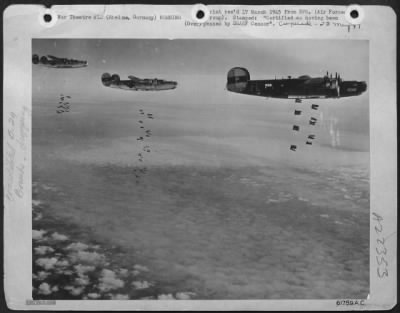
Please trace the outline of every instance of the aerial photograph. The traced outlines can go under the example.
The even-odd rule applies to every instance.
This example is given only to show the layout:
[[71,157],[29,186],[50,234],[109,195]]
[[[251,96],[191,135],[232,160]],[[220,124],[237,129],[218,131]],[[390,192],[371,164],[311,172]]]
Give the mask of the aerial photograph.
[[370,291],[369,271],[370,155],[369,65],[368,40],[244,39],[46,39],[32,39],[32,299],[79,300],[152,300],[319,299],[366,299]]

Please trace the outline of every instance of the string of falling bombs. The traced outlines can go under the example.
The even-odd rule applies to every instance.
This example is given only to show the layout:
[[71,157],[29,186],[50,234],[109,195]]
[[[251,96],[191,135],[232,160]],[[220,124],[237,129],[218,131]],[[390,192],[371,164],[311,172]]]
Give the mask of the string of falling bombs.
[[71,111],[70,110],[70,102],[67,101],[70,101],[66,99],[71,99],[71,96],[67,95],[67,96],[62,95],[64,94],[60,94],[59,104],[58,104],[56,112],[58,113],[56,114],[60,114]]
[[[309,134],[307,137],[305,144],[307,145],[311,145],[313,144],[313,140],[317,137],[316,136],[315,134]],[[314,126],[315,126],[317,122],[317,118],[311,116],[309,121],[309,125]],[[303,112],[299,109],[295,109],[294,111],[294,115],[296,116],[300,116],[302,113]],[[300,126],[298,125],[293,125],[292,130],[298,132],[300,131]],[[320,105],[314,104],[312,104],[311,107],[312,110],[318,110],[319,106]],[[292,151],[296,151],[297,149],[297,145],[292,145],[294,144],[290,145],[290,150]]]
[[[148,119],[154,119],[154,117],[152,113],[145,113],[143,109],[139,109],[139,113],[142,119],[138,120],[138,121],[141,132],[141,133],[138,138],[137,136],[137,141],[141,142],[142,144],[142,150],[137,154],[138,160],[142,165],[143,163],[145,154],[151,152],[150,146],[146,144],[145,143],[146,138],[150,138],[152,135],[152,133],[150,129],[145,129],[145,124],[143,120],[143,119],[147,118]],[[140,180],[141,177],[147,173],[147,167],[143,165],[138,167],[134,169],[134,174],[136,179],[136,183],[139,184]]]

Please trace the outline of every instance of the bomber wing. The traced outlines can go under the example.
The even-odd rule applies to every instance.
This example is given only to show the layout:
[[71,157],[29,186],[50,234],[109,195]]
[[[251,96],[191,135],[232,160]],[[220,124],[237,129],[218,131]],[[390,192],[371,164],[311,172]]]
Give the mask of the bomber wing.
[[46,56],[54,60],[61,60],[63,59],[50,55],[48,55]]
[[136,81],[130,80],[124,80],[120,82],[122,84],[131,89],[133,89],[137,90],[137,88],[135,82]]

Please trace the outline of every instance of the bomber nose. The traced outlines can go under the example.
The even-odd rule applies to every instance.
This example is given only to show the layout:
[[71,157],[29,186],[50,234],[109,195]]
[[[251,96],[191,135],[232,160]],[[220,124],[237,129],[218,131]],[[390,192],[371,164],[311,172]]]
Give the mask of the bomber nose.
[[367,90],[367,86],[366,82],[360,82],[359,85],[359,91],[361,92],[365,92]]

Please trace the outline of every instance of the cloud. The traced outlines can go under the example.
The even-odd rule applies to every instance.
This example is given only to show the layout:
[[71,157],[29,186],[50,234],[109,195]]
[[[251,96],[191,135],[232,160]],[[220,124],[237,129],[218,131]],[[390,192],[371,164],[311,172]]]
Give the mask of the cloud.
[[116,273],[112,271],[107,269],[103,269],[101,273],[102,277],[99,279],[100,283],[98,287],[102,292],[107,291],[115,289],[124,287],[124,282],[116,277]]
[[85,244],[80,242],[75,242],[77,243],[72,243],[65,248],[68,250],[73,250],[75,251],[86,250],[89,246]]
[[43,235],[47,233],[46,231],[42,230],[34,230],[33,228],[32,233],[32,239],[35,240],[40,240],[44,238]]
[[151,287],[151,284],[149,282],[145,281],[133,281],[132,284],[135,288],[140,290],[141,289],[145,289]]
[[111,298],[113,300],[129,300],[129,295],[121,294],[115,294],[117,295],[112,295]]
[[32,200],[32,203],[33,207],[36,207],[42,204],[42,201],[38,200]]
[[181,300],[189,300],[192,299],[190,298],[196,294],[192,292],[191,292],[180,292],[176,293],[176,299]]
[[65,267],[69,265],[69,262],[66,260],[60,260],[54,265],[61,267]]
[[44,190],[57,191],[57,188],[56,188],[52,186],[43,184],[42,187]]
[[51,289],[49,284],[45,283],[43,283],[39,285],[38,292],[39,294],[48,295],[52,293]]
[[41,271],[37,273],[36,278],[39,280],[43,280],[47,278],[50,274],[50,273],[43,271]]
[[35,221],[41,220],[43,216],[42,213],[38,212],[40,213],[36,213],[36,216],[32,219]]
[[162,295],[158,295],[158,300],[175,300],[174,296],[171,294],[160,294]]
[[43,255],[47,253],[54,252],[54,249],[48,246],[39,246],[35,248],[34,249],[36,254]]
[[154,297],[152,296],[148,296],[140,298],[137,300],[154,300]]
[[84,289],[84,287],[78,287],[70,286],[66,286],[64,289],[69,291],[71,295],[77,296],[81,294],[82,294],[82,293]]
[[68,240],[68,237],[65,235],[60,234],[56,232],[52,234],[51,237],[51,238],[55,240],[62,241]]
[[140,271],[144,271],[146,272],[150,270],[145,266],[139,265],[140,264],[135,264],[134,266],[134,270]]
[[40,266],[47,270],[52,269],[58,261],[58,259],[56,258],[38,258],[35,263],[39,266]]
[[105,258],[104,255],[100,254],[96,252],[79,251],[70,255],[71,260],[75,263],[78,262],[95,263],[99,263],[104,261]]
[[87,297],[90,299],[97,299],[101,297],[101,295],[97,293],[88,293]]
[[86,286],[89,285],[90,281],[88,276],[84,275],[82,276],[81,276],[75,279],[75,283],[78,285],[82,286]]
[[123,277],[127,277],[128,275],[128,270],[124,268],[120,268],[122,269],[119,269],[119,275]]
[[93,266],[78,264],[79,265],[75,265],[74,268],[79,276],[81,276],[88,272],[96,270],[95,269],[95,267]]

